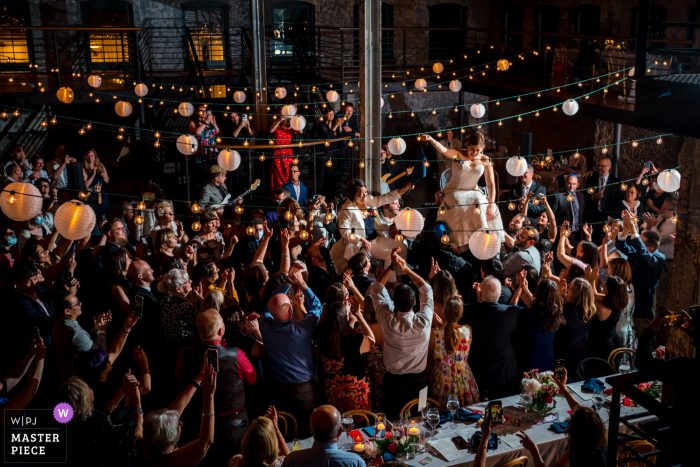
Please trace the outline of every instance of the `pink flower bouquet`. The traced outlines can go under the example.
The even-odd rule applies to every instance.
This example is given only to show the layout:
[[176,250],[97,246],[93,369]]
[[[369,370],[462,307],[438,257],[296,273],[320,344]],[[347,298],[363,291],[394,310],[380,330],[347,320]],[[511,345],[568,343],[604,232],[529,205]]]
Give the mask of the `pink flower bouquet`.
[[536,369],[525,373],[521,385],[523,392],[531,396],[533,400],[531,408],[540,413],[545,413],[551,408],[557,407],[555,397],[563,397],[552,377],[554,373],[550,371],[540,372]]

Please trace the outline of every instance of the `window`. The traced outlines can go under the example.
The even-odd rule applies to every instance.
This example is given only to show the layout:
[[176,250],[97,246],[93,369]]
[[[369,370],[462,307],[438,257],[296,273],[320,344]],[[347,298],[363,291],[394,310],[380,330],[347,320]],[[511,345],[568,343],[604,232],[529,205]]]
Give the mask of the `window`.
[[[586,4],[575,6],[573,14],[574,26],[574,34],[581,35],[596,36],[600,35],[600,7],[596,5]],[[598,47],[598,41],[594,39],[582,39],[582,47]]]
[[[382,30],[382,61],[394,60],[394,31],[390,31]],[[381,7],[381,28],[394,28],[394,6],[386,3],[382,2]],[[353,32],[353,60],[359,60],[359,51],[360,47],[359,40],[359,30]],[[360,28],[359,9],[359,4],[354,4],[353,9],[353,28]]]
[[[523,31],[523,24],[524,8],[517,5],[508,5],[503,12],[502,21],[502,29],[508,31]],[[523,41],[523,34],[503,33],[502,36],[502,42],[504,47],[514,49],[521,49]]]
[[[652,4],[651,6],[650,23],[667,21],[667,12],[666,8]],[[665,26],[650,24],[649,31],[649,39],[654,40],[665,39],[666,30]],[[638,7],[633,7],[631,11],[631,37],[636,37],[637,29]],[[649,48],[665,48],[665,44],[661,42],[649,42]],[[634,50],[634,42],[631,42],[631,49]]]
[[535,8],[535,13],[534,17],[535,25],[534,32],[547,33],[552,33],[555,35],[549,36],[534,36],[535,47],[538,49],[542,49],[548,44],[555,44],[559,41],[557,35],[559,27],[559,8],[552,5],[542,5]]
[[[445,59],[454,57],[462,53],[462,39],[460,30],[429,30],[429,59]],[[466,15],[466,8],[460,5],[446,3],[433,5],[428,7],[429,13],[429,28],[462,28],[464,24],[464,19]]]
[[225,34],[227,22],[226,9],[223,4],[209,1],[195,1],[182,4],[184,26],[191,37],[198,60],[204,69],[226,69],[225,46]]
[[273,48],[273,59],[282,60],[287,59],[291,60],[293,56],[293,47],[295,43],[301,48],[300,52],[308,53],[313,51],[314,42],[313,37],[314,33],[313,29],[314,21],[314,5],[306,2],[298,1],[285,1],[272,4],[273,35],[274,33]]
[[[129,62],[130,56],[128,32],[102,31],[95,30],[86,32],[89,48],[88,59],[91,65],[91,69],[114,69],[117,65]],[[133,25],[132,7],[130,3],[116,0],[93,0],[81,4],[83,22],[84,26],[97,28],[108,27],[116,28],[123,27],[129,27]]]
[[29,71],[26,64],[33,61],[33,55],[31,52],[31,36],[29,32],[25,30],[13,29],[3,29],[1,26],[10,26],[15,27],[30,26],[29,17],[29,12],[25,2],[18,2],[0,1],[0,70]]

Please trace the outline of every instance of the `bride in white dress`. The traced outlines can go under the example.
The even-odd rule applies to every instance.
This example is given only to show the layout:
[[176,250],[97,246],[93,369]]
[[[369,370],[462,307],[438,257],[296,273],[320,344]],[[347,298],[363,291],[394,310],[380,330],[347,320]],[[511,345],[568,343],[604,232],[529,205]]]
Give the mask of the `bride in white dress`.
[[[473,231],[485,228],[494,230],[503,243],[504,237],[503,224],[496,201],[497,188],[495,184],[493,168],[489,162],[488,157],[483,154],[484,138],[482,134],[474,132],[468,136],[466,155],[460,150],[446,148],[441,144],[428,135],[423,135],[423,139],[430,142],[437,151],[448,158],[453,158],[452,167],[452,177],[450,181],[439,194],[441,205],[444,209],[444,214],[438,216],[438,220],[445,220],[454,231],[449,245],[465,250]],[[478,188],[477,184],[481,176],[485,177],[488,194],[488,198]]]

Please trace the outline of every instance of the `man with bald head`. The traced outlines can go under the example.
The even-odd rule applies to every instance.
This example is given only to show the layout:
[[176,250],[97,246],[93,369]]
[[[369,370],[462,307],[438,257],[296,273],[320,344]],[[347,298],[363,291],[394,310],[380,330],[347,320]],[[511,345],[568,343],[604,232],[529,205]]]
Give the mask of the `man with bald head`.
[[[618,207],[621,203],[622,197],[622,192],[620,189],[620,179],[611,174],[612,163],[609,158],[603,158],[596,163],[597,169],[587,178],[585,189],[587,210],[585,217],[586,222],[594,223],[594,241],[599,240],[599,235],[602,231],[602,224],[596,224],[607,220],[608,216],[618,218],[620,213]],[[591,194],[587,190],[592,187],[595,193]]]
[[[565,191],[561,193],[557,193],[548,200],[554,214],[555,219],[549,219],[550,223],[560,226],[564,221],[568,221],[571,227],[571,232],[573,239],[577,242],[581,240],[581,233],[584,222],[586,201],[586,197],[583,190],[581,190],[578,175],[572,174],[565,179]],[[572,240],[572,245],[576,245]],[[568,199],[570,194],[571,200]]]
[[312,412],[308,427],[314,439],[314,443],[310,449],[291,452],[284,461],[281,467],[365,467],[365,462],[360,456],[354,453],[339,450],[337,444],[339,438],[342,432],[341,414],[333,405],[322,405]]
[[[287,280],[274,291],[260,319],[260,331],[262,335],[271,371],[272,380],[269,386],[277,408],[292,413],[297,420],[303,433],[310,413],[314,406],[314,395],[316,390],[314,377],[316,373],[312,339],[321,315],[322,305],[316,296],[303,280],[301,267],[296,264],[291,267]],[[302,291],[308,311],[305,317],[295,322],[291,319],[293,314],[291,302],[287,294],[291,286]]]
[[470,351],[470,363],[482,400],[485,396],[487,390],[489,399],[504,397],[515,392],[520,381],[513,348],[511,344],[511,334],[517,327],[519,311],[525,311],[521,306],[498,304],[501,293],[501,282],[493,276],[488,276],[479,284],[473,284],[476,290],[478,303],[472,306],[465,307],[463,316],[459,323],[470,325],[475,336],[479,336],[479,339],[474,339]]
[[[217,388],[214,397],[214,405],[216,413],[211,415],[203,414],[197,409],[202,406],[194,400],[183,413],[183,417],[199,424],[200,416],[215,416],[215,430],[218,442],[209,451],[206,457],[210,460],[228,458],[240,452],[240,443],[248,427],[248,418],[245,405],[244,385],[251,385],[255,383],[257,376],[253,367],[244,352],[237,348],[224,346],[222,342],[225,331],[224,322],[217,310],[209,309],[199,313],[197,320],[197,328],[201,341],[199,345],[184,348],[179,355],[176,366],[176,378],[184,384],[199,385],[192,382],[201,369],[208,351],[215,351],[218,358]],[[194,397],[201,397],[201,391],[197,391]]]
[[[132,261],[128,269],[128,274],[134,286],[131,290],[129,300],[131,310],[142,316],[142,325],[138,329],[138,336],[133,336],[132,342],[135,346],[137,342],[144,348],[149,356],[155,356],[152,352],[160,350],[162,345],[155,336],[162,336],[159,305],[158,301],[151,289],[151,284],[155,281],[154,272],[150,265],[146,261],[140,260]],[[114,318],[118,323],[122,320]]]

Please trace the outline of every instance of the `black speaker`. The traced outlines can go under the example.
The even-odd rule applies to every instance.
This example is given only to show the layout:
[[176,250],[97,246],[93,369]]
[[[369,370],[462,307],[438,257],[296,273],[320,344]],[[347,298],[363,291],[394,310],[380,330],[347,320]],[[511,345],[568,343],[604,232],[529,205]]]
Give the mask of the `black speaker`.
[[526,158],[528,164],[531,164],[532,144],[533,133],[521,133],[520,156]]
[[83,191],[85,188],[83,173],[83,168],[82,163],[76,163],[72,164],[68,164],[65,168],[67,176],[68,182],[67,188],[70,190],[70,199],[77,199],[80,191]]

